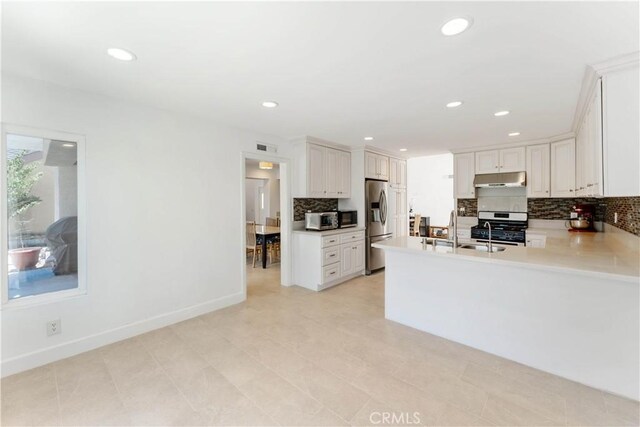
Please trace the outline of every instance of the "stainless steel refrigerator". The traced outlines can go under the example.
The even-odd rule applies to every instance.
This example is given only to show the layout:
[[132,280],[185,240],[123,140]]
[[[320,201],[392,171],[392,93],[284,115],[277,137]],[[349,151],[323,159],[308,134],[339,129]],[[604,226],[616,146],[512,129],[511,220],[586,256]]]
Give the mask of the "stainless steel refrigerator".
[[371,272],[384,267],[385,265],[384,251],[370,246],[374,243],[393,238],[391,224],[389,220],[388,189],[388,182],[372,180],[365,180],[365,187],[366,227],[366,275],[371,274]]

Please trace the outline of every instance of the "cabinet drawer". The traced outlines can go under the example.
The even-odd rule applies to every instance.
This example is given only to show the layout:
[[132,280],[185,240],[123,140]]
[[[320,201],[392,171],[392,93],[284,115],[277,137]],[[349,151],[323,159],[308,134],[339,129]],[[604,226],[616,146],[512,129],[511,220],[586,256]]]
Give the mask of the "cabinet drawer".
[[322,248],[337,245],[340,243],[340,235],[334,235],[330,236],[327,236],[322,238]]
[[340,250],[338,246],[335,247],[323,248],[323,261],[322,266],[326,266],[330,264],[335,263],[340,261]]
[[334,264],[323,267],[323,283],[325,283],[338,279],[340,276],[340,265],[341,264],[338,263]]
[[345,243],[357,241],[362,240],[364,240],[364,231],[359,231],[361,232],[347,233],[340,235],[340,243]]

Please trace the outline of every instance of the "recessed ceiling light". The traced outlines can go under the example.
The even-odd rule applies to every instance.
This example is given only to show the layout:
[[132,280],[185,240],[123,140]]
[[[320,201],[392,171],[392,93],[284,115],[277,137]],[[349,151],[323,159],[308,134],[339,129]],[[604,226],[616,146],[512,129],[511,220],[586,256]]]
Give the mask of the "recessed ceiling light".
[[494,116],[505,116],[509,114],[510,112],[507,110],[503,110],[505,111],[499,111],[495,113],[494,112]]
[[407,150],[407,148],[402,148],[400,149],[399,150],[399,151],[404,152],[408,151]]
[[464,103],[461,101],[454,101],[446,104],[446,107],[450,108],[454,108],[462,105]]
[[441,31],[443,35],[447,36],[451,36],[459,34],[467,30],[471,26],[472,22],[472,18],[467,18],[457,17],[459,18],[454,18],[448,21],[441,27]]
[[65,147],[70,148],[74,148],[75,146],[75,144],[71,143],[63,143],[62,146]]
[[520,134],[520,132],[511,132],[513,133],[509,133],[508,136],[519,136]]
[[370,136],[366,136],[368,137],[364,137],[365,142],[366,141],[370,141],[374,140],[374,137]]
[[262,106],[266,108],[274,108],[278,106],[279,105],[277,102],[273,101],[264,101],[263,103],[262,101]]
[[126,61],[132,61],[136,59],[136,55],[129,51],[124,49],[118,48],[109,48],[108,50],[107,48],[107,53],[114,58],[119,60]]

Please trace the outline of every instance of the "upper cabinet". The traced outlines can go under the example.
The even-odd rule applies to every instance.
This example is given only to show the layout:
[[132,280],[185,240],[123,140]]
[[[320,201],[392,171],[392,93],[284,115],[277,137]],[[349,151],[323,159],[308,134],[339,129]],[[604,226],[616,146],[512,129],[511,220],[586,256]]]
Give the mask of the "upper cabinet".
[[546,197],[550,196],[550,144],[540,144],[526,147],[526,165],[527,197],[535,198]]
[[602,77],[603,135],[604,191],[604,196],[640,196],[640,174],[638,164],[640,156],[640,123],[639,93],[640,91],[638,75],[640,71],[637,64],[628,68],[608,73]]
[[526,166],[525,161],[525,147],[518,147],[509,149],[482,151],[475,153],[475,174],[481,174],[511,172],[517,172],[524,171]]
[[454,196],[456,199],[475,198],[474,177],[474,165],[475,157],[474,153],[466,153],[462,154],[454,154]]
[[372,179],[384,180],[388,181],[389,179],[390,166],[389,163],[389,157],[366,151],[365,154],[365,178]]
[[349,152],[313,143],[305,143],[298,146],[296,156],[297,174],[295,182],[296,189],[295,196],[299,197],[322,198],[351,198],[351,156]]
[[391,158],[389,160],[389,183],[392,188],[406,188],[407,184],[407,177],[406,160]]
[[603,196],[602,141],[602,120],[601,97],[601,82],[598,80],[597,86],[588,104],[583,118],[576,133],[576,175],[575,194],[579,197],[586,197]]
[[556,142],[550,144],[550,160],[551,174],[550,178],[551,192],[551,197],[575,197],[575,141],[574,138]]

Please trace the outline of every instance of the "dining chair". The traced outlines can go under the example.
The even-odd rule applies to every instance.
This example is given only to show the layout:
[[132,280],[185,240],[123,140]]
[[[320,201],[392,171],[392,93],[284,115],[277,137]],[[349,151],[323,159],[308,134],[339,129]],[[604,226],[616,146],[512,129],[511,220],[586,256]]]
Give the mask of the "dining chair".
[[411,232],[411,235],[414,236],[420,236],[420,232],[421,216],[420,214],[416,214],[414,220],[413,228]]
[[252,264],[255,269],[258,253],[262,254],[262,246],[257,244],[256,225],[255,221],[248,221],[246,224],[246,250],[247,254],[252,253],[253,255],[253,262]]

